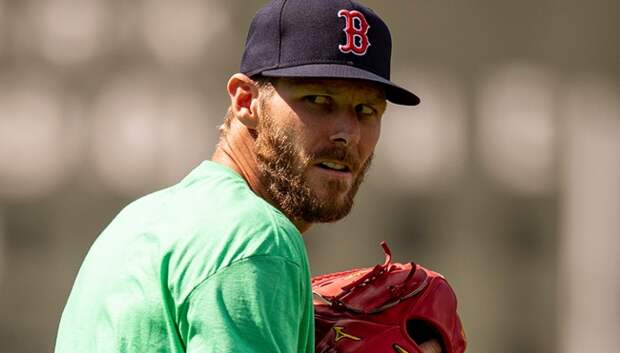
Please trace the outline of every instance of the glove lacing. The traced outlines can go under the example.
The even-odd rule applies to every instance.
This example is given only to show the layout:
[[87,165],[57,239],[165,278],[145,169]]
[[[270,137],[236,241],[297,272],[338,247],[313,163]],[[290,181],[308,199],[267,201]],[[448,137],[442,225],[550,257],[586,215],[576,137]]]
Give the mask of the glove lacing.
[[371,310],[365,310],[356,308],[346,304],[343,300],[347,295],[368,285],[384,274],[392,270],[393,266],[392,261],[392,254],[386,242],[382,240],[381,245],[386,256],[385,261],[383,265],[376,265],[372,270],[353,282],[341,288],[341,292],[335,296],[331,297],[325,297],[315,292],[314,294],[328,304],[332,306],[335,311],[349,311],[358,314],[372,314],[380,312],[389,308],[410,297],[414,296],[425,288],[428,280],[427,278],[410,293],[403,295],[406,285],[416,272],[417,266],[414,262],[411,262],[411,269],[402,285],[393,285],[388,288],[391,298],[387,303]]

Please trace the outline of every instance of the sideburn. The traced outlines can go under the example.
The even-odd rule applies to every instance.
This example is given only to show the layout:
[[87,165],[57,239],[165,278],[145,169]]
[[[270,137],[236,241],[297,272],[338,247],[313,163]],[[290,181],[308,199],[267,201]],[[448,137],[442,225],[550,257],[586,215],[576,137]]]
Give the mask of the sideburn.
[[304,163],[300,161],[295,145],[295,141],[291,141],[293,135],[274,125],[272,118],[263,107],[263,116],[260,117],[256,142],[256,154],[261,181],[278,208],[290,219],[303,219],[303,209],[312,198],[311,191],[305,182],[303,175]]

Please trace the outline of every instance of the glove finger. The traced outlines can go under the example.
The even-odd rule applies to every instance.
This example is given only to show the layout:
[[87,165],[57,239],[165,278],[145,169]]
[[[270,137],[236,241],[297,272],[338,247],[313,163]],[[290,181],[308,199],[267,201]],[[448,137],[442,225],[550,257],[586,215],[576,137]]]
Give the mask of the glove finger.
[[322,350],[318,347],[317,346],[316,353],[340,353],[333,347],[325,347],[321,348]]

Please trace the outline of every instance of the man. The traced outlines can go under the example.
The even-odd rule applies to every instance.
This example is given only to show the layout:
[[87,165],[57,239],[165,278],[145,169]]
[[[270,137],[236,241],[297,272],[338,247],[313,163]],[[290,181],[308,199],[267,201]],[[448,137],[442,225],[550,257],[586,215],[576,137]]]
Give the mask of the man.
[[[61,319],[55,352],[314,352],[313,311],[307,255],[301,236],[313,223],[335,221],[347,215],[370,162],[380,133],[381,120],[387,101],[415,106],[420,99],[389,81],[390,39],[387,27],[371,10],[349,1],[333,0],[274,0],[261,9],[252,21],[239,73],[230,77],[227,87],[231,102],[212,161],[205,161],[177,185],[139,199],[123,210],[93,244],[79,272]],[[428,342],[424,352],[439,352],[437,342]]]

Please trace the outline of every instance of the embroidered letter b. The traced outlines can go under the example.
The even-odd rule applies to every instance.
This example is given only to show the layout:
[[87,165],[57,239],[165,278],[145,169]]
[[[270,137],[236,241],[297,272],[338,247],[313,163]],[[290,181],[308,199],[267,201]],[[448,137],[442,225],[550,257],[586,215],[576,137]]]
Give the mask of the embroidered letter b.
[[368,30],[370,27],[364,16],[361,12],[354,10],[343,10],[338,11],[338,17],[344,17],[346,25],[343,31],[345,32],[347,41],[345,45],[339,45],[339,50],[344,53],[352,53],[360,56],[365,55],[370,44],[367,34]]

